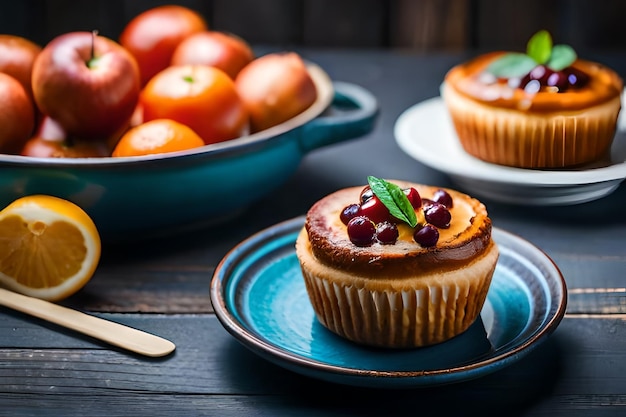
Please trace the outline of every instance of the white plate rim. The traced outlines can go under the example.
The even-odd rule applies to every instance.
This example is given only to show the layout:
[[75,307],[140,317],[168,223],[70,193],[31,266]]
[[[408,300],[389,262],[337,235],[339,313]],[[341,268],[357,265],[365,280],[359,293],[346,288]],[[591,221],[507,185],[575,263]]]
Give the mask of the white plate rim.
[[[611,161],[605,166],[582,169],[552,170],[526,169],[503,166],[484,162],[464,152],[458,140],[442,98],[437,96],[418,103],[405,110],[397,119],[394,128],[394,136],[399,147],[407,154],[418,161],[432,168],[450,175],[467,179],[499,184],[507,184],[532,188],[543,187],[573,187],[613,181],[623,181],[626,177],[626,155],[623,155],[623,160]],[[626,131],[626,118],[622,111],[617,127],[620,133]],[[445,153],[437,152],[437,150],[446,150],[451,152]],[[424,138],[434,138],[437,140],[419,140]]]

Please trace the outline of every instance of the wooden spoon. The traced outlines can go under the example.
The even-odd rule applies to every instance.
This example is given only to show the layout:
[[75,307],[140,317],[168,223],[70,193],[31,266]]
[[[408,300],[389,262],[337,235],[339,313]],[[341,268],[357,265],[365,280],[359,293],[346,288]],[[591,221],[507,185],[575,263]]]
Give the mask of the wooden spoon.
[[0,288],[0,305],[7,307],[71,329],[106,342],[112,345],[140,354],[152,357],[164,356],[174,351],[175,345],[170,341],[154,335],[117,323],[93,316],[43,300],[27,296]]

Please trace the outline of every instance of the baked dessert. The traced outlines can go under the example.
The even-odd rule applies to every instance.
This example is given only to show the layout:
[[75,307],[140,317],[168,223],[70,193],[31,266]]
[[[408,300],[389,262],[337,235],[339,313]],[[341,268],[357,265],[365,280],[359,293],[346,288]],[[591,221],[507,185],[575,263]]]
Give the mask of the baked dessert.
[[367,186],[346,188],[333,193],[316,202],[307,213],[304,226],[296,241],[296,252],[302,271],[308,295],[319,322],[334,333],[359,344],[390,348],[412,348],[440,343],[464,332],[478,317],[485,301],[499,254],[498,248],[491,235],[492,224],[485,207],[480,201],[458,191],[402,181],[389,181],[369,176]]
[[541,30],[531,38],[524,53],[498,51],[480,55],[449,70],[442,86],[442,96],[450,115],[460,142],[466,152],[486,162],[521,168],[566,168],[599,161],[608,155],[615,135],[624,82],[615,71],[600,64],[578,58],[573,49],[566,45],[553,45],[549,33]]

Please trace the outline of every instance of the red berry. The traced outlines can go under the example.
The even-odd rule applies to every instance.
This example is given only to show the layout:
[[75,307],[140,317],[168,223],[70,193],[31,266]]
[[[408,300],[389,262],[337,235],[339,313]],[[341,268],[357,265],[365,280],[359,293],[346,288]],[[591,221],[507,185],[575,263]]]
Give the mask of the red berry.
[[343,224],[347,225],[350,220],[355,217],[359,214],[360,206],[357,204],[350,204],[343,209],[340,215],[340,218],[343,223]]
[[383,204],[379,198],[374,195],[374,196],[361,205],[359,213],[360,216],[364,216],[376,224],[390,219],[390,213],[387,207]]
[[414,240],[419,244],[424,247],[430,247],[435,246],[439,238],[439,233],[436,227],[432,225],[428,224],[416,230],[414,234]]
[[583,86],[589,82],[589,76],[585,73],[572,67],[565,70],[567,75],[569,86],[575,88],[579,88]]
[[374,194],[370,187],[368,186],[367,186],[361,191],[360,196],[360,198],[359,199],[361,204],[362,204],[371,199],[374,195]]
[[448,209],[442,204],[436,202],[424,209],[424,215],[427,222],[439,228],[448,228],[450,224],[451,219],[451,215]]
[[449,209],[453,208],[453,202],[452,198],[449,193],[442,189],[438,189],[434,194],[432,199],[434,201],[444,205],[445,206]]
[[538,65],[530,71],[529,75],[531,80],[538,80],[542,85],[546,85],[547,80],[554,71],[547,67],[543,65]]
[[422,203],[422,201],[421,197],[419,193],[415,188],[411,187],[411,188],[404,189],[403,191],[407,197],[412,206],[416,209],[421,207]]
[[567,76],[564,72],[560,71],[558,72],[553,72],[548,78],[546,82],[546,86],[557,87],[559,91],[565,91],[569,85],[569,81]]
[[397,240],[399,236],[399,232],[396,224],[391,222],[386,221],[376,225],[376,237],[378,241],[382,244],[394,244]]
[[358,246],[369,246],[373,243],[376,231],[375,224],[367,218],[362,216],[358,216],[351,219],[348,223],[347,228],[348,236],[352,243]]

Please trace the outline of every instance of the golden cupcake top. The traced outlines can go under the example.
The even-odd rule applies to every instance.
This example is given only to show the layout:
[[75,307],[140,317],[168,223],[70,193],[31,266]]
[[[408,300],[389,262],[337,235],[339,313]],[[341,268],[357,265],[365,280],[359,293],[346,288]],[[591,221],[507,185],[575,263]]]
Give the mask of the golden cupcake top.
[[366,271],[370,274],[380,271],[386,275],[397,275],[438,270],[454,269],[485,252],[491,244],[491,223],[484,205],[479,201],[467,195],[454,190],[402,181],[388,181],[369,176],[367,186],[346,188],[330,194],[313,205],[307,214],[305,225],[313,255],[322,263],[347,271]]
[[620,99],[623,89],[623,81],[615,71],[601,64],[579,58],[573,49],[567,45],[553,45],[551,36],[545,31],[539,31],[528,41],[526,53],[498,51],[484,54],[452,68],[445,77],[445,84],[466,96],[492,106],[537,112],[580,110],[615,99]]

